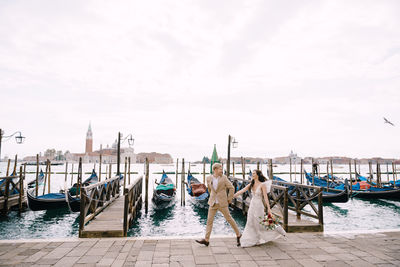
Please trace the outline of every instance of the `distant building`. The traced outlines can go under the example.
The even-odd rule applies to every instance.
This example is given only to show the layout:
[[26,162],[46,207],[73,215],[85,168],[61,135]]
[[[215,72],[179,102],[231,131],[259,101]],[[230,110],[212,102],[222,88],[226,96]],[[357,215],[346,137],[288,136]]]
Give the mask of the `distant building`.
[[151,163],[165,164],[169,164],[173,163],[173,159],[170,154],[164,154],[153,152],[149,153],[138,153],[137,156],[137,162],[140,163],[144,163],[146,158],[148,158],[150,164]]
[[86,144],[85,153],[87,154],[93,152],[93,136],[91,128],[91,124],[89,122],[89,126],[86,137]]
[[[101,144],[99,150],[93,151],[93,132],[90,123],[88,129],[86,136],[85,153],[67,153],[65,156],[67,161],[79,161],[79,158],[82,158],[83,163],[100,163],[100,154],[102,157],[102,163],[117,163],[117,146],[118,144],[116,139],[111,148],[107,146],[104,150]],[[121,163],[124,163],[125,157],[130,159],[131,163],[136,163],[136,154],[134,154],[134,149],[130,147],[126,148],[121,147],[120,152],[120,157]]]

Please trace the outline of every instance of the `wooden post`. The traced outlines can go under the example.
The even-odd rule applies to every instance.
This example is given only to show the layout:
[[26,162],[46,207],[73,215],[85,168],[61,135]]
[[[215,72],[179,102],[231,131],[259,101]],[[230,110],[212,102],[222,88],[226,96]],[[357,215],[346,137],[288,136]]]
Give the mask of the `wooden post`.
[[99,159],[99,183],[101,181],[101,177],[102,171],[101,172],[102,160],[102,154],[100,154]]
[[396,166],[395,162],[392,162],[392,170],[393,176],[394,188],[396,188],[397,173],[396,172]]
[[203,184],[205,184],[205,165],[206,167],[205,161],[203,161]]
[[3,209],[3,214],[7,214],[9,209],[8,208],[8,199],[10,194],[9,190],[10,182],[11,179],[6,179],[5,182],[5,191]]
[[72,163],[71,177],[71,187],[73,184],[73,180],[74,168],[74,164]]
[[268,159],[269,171],[268,170],[269,179],[272,180],[273,180],[273,168],[272,159]]
[[257,170],[260,170],[260,162],[257,162]]
[[127,179],[126,180],[127,168],[127,157],[125,157],[124,168],[124,181],[123,192],[124,192],[126,187],[126,183]]
[[[68,162],[66,162],[65,177],[65,187],[67,182],[68,168]],[[67,190],[66,187],[65,190]]]
[[303,167],[304,169],[303,163],[303,159],[301,159],[301,168],[300,173],[301,171],[300,176],[301,184],[303,184],[304,180],[303,181],[304,174]]
[[178,177],[179,169],[178,171],[179,166],[178,168],[179,160],[180,159],[177,159],[176,166],[176,184],[175,182],[177,189],[178,187]]
[[291,157],[289,157],[290,171],[289,170],[290,176],[290,182],[292,182],[292,162]]
[[[83,190],[81,189],[82,185],[82,159],[80,156],[79,161],[78,167],[77,180],[77,192],[81,192],[81,200],[82,202],[82,192]],[[81,216],[84,216],[84,212],[82,212],[82,208],[83,204],[81,201],[81,212]]]
[[330,162],[331,167],[330,165],[331,169],[331,175],[332,183],[334,181],[333,174],[333,161],[331,157]]
[[181,205],[185,206],[185,188],[184,184],[185,174],[185,162],[183,158],[182,160],[182,164],[181,181]]
[[188,170],[190,173],[190,161],[188,164]]
[[321,233],[323,230],[323,205],[322,192],[322,188],[319,188],[318,203],[318,217],[320,228]]
[[229,134],[228,139],[228,147],[227,162],[226,161],[227,167],[226,165],[227,171],[226,176],[229,177],[230,175],[230,153],[231,141],[231,137]]
[[50,194],[50,182],[51,178],[50,180],[51,174],[51,163],[49,159],[48,162],[49,167],[48,178],[48,194]]
[[45,192],[46,186],[49,168],[48,162],[46,159],[46,169],[44,177],[43,192],[42,196],[43,195],[45,194]]
[[[329,191],[329,161],[327,161],[327,177],[326,175],[327,179],[327,191]],[[332,180],[333,182],[333,178],[332,176]]]
[[243,180],[247,179],[246,178],[245,173],[245,160],[242,156],[241,158],[242,172]]
[[[349,167],[350,181],[350,193],[352,196],[352,176],[351,163],[351,159],[349,162]],[[355,176],[356,178],[356,173]]]
[[387,179],[388,184],[389,182],[389,165],[387,161],[386,163],[386,167]]
[[235,163],[233,160],[232,165],[232,176],[235,177]]
[[131,182],[131,173],[130,169],[131,163],[131,157],[128,157],[128,183],[130,186]]
[[23,195],[24,197],[23,190],[23,168],[24,167],[20,166],[19,185],[19,199],[18,203],[19,213],[21,213],[23,206]]
[[7,178],[9,175],[9,170],[11,161],[12,160],[8,159],[7,169],[6,174]]
[[38,189],[39,185],[38,183],[39,167],[39,156],[37,153],[36,158],[36,182],[35,195],[37,198],[38,194]]
[[17,163],[17,159],[18,161],[17,156],[18,155],[15,155],[15,159],[14,163],[13,174],[15,176],[17,176],[17,170],[16,172]]
[[377,162],[376,167],[377,171],[376,169],[377,177],[377,186],[380,187],[381,187],[381,174],[380,165],[378,161]]
[[371,184],[373,177],[372,165],[371,161],[368,162],[369,166],[369,181]]
[[315,185],[314,182],[315,171],[314,166],[314,158],[312,158],[312,185],[314,186]]
[[105,178],[106,179],[107,179],[108,171],[108,165],[106,165]]
[[146,156],[145,163],[145,169],[146,173],[145,178],[145,211],[147,214],[148,210],[148,200],[149,196],[148,192],[149,188],[149,162],[147,157]]
[[109,179],[111,179],[112,175],[112,163],[109,163]]
[[[284,227],[283,227],[286,232],[288,231],[288,188],[285,188],[284,195],[284,201],[283,206],[284,204],[283,211],[283,223]],[[270,174],[272,173],[272,169],[270,169]],[[271,165],[269,166],[272,166],[272,158],[271,161]]]

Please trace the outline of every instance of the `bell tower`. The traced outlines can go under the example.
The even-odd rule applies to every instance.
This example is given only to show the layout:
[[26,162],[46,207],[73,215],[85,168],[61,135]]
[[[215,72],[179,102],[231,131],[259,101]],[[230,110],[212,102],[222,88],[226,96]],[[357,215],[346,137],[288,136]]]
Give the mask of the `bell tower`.
[[89,125],[86,137],[86,145],[85,152],[86,154],[89,153],[93,152],[93,138],[92,134],[91,123],[89,123]]

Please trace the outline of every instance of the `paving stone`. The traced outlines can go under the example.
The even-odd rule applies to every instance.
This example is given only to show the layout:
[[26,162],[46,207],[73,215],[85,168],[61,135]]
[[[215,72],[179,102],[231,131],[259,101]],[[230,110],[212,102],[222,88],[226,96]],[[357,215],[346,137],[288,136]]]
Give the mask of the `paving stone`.
[[111,266],[112,264],[115,260],[115,258],[103,258],[95,265],[100,266]]
[[309,267],[317,267],[324,266],[320,263],[319,263],[316,261],[312,259],[296,259],[298,263],[299,262],[302,266]]
[[217,254],[213,256],[215,257],[215,259],[218,264],[221,263],[232,263],[236,262],[236,259],[230,254]]
[[150,261],[137,261],[135,265],[135,267],[150,267],[152,266],[152,262]]
[[200,256],[195,256],[195,262],[197,265],[206,264],[216,264],[216,260],[215,260],[214,256],[206,256],[208,257]]
[[24,258],[24,262],[29,262],[33,263],[36,262],[43,257],[49,253],[46,252],[38,251],[38,252],[29,257],[25,259]]
[[42,258],[47,259],[61,259],[63,257],[72,250],[72,248],[64,247],[58,247],[51,252]]
[[78,260],[79,261],[76,263],[80,264],[87,264],[87,263],[89,264],[94,263],[94,264],[98,262],[102,259],[102,256],[90,255],[92,256],[86,255],[82,257]]
[[79,257],[85,255],[85,254],[91,247],[88,246],[82,247],[79,246],[75,248],[70,251],[67,255],[68,256],[77,256]]
[[112,267],[122,267],[124,264],[125,260],[117,259],[116,259],[111,266]]
[[311,257],[312,258],[317,261],[329,261],[338,260],[337,258],[331,255],[325,254],[322,254],[318,255],[310,255]]
[[375,265],[369,263],[365,261],[360,259],[360,260],[351,261],[347,261],[347,264],[351,265],[349,266],[360,267],[371,267]]
[[276,261],[280,266],[295,267],[299,266],[299,263],[296,261],[291,259],[289,260],[276,260]]
[[66,267],[73,266],[79,259],[79,257],[64,257],[58,261],[54,266],[59,267]]
[[242,267],[255,267],[259,265],[254,261],[238,261],[239,265]]

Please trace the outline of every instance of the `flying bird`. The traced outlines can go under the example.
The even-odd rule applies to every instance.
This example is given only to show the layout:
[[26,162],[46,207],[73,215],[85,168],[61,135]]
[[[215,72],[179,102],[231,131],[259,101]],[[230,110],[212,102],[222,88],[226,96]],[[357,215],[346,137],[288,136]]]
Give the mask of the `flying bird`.
[[393,126],[395,126],[395,125],[384,117],[383,116],[384,122],[385,123],[387,123]]

